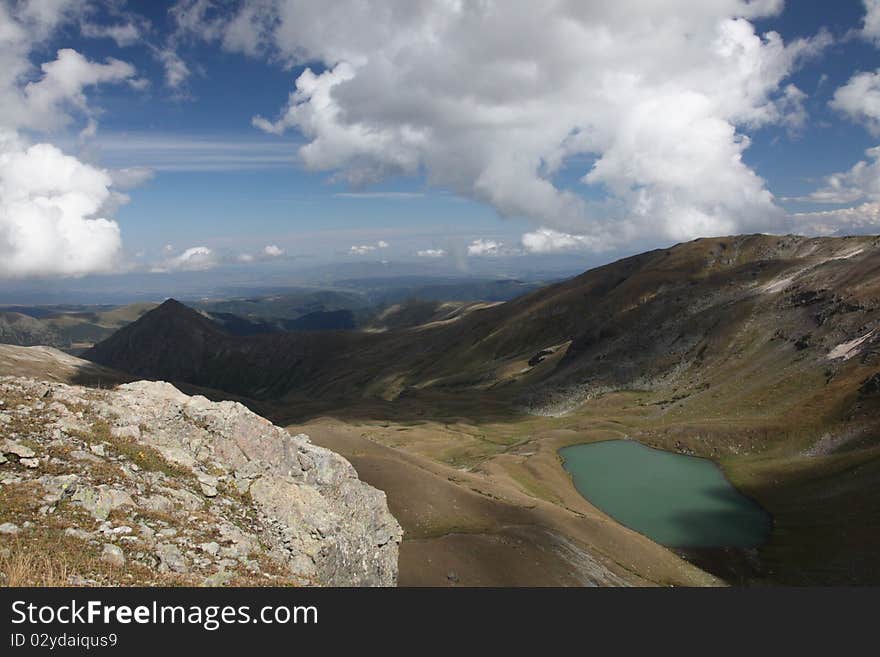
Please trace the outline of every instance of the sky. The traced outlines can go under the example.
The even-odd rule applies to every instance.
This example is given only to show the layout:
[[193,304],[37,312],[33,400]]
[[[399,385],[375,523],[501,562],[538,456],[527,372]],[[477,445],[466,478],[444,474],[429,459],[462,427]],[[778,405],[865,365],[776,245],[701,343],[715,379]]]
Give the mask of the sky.
[[269,271],[275,283],[300,267],[402,262],[414,270],[496,273],[583,268],[621,256],[700,237],[752,232],[834,235],[876,233],[880,224],[880,0],[619,0],[613,4],[576,1],[338,0],[332,3],[304,0],[0,0],[0,292],[31,281],[53,282],[136,275],[139,282],[183,272],[250,281]]

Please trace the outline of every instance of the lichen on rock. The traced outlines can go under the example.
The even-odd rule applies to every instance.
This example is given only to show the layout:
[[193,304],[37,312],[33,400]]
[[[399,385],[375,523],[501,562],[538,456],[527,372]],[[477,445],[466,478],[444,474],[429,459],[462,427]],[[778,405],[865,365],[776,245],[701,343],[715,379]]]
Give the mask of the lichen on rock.
[[[396,584],[398,547],[403,531],[389,511],[384,494],[359,480],[355,469],[341,456],[312,444],[306,434],[293,435],[235,402],[212,402],[203,397],[185,395],[168,383],[139,381],[104,391],[6,376],[0,379],[0,399],[8,401],[2,447],[5,462],[0,461],[0,493],[13,493],[18,501],[34,494],[34,503],[3,510],[1,519],[19,527],[27,520],[35,528],[55,527],[65,540],[83,541],[110,575],[76,574],[77,581],[111,583],[125,571],[139,583],[162,583],[162,578],[176,577],[189,584],[220,585],[263,578],[268,583],[345,586],[388,586]],[[142,581],[142,573],[153,573],[157,580]],[[16,540],[27,535],[27,529],[15,533]],[[37,466],[26,467],[30,458]]]

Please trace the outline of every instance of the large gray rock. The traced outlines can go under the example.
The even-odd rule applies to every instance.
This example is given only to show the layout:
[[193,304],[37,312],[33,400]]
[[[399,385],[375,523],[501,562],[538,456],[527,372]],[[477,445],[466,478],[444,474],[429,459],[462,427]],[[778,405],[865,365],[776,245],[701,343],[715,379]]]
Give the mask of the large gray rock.
[[31,458],[35,456],[34,450],[17,442],[7,439],[3,439],[0,443],[0,451],[4,454],[13,454],[21,458]]
[[[192,470],[208,498],[225,485],[240,491],[239,480],[247,481],[247,493],[260,511],[264,530],[259,538],[270,546],[272,555],[285,561],[293,574],[318,583],[337,586],[390,585],[396,584],[398,548],[402,535],[401,527],[389,512],[384,494],[359,480],[352,464],[333,452],[313,445],[304,434],[294,436],[235,402],[212,402],[201,396],[189,397],[167,383],[143,381],[119,386],[113,396],[113,409],[118,427],[147,427],[137,438],[132,431],[128,436],[154,448],[170,461]],[[240,554],[240,544],[233,541],[229,547]]]
[[[218,585],[234,581],[343,586],[388,586],[396,584],[398,547],[403,531],[389,512],[384,494],[359,480],[353,467],[341,456],[312,444],[305,434],[292,435],[234,402],[212,402],[203,397],[186,396],[168,383],[137,382],[106,391],[12,377],[0,377],[0,395],[17,400],[16,413],[28,412],[31,428],[16,441],[0,438],[0,452],[24,465],[32,458],[37,469],[0,469],[4,483],[35,497],[32,521],[39,523],[52,514],[65,537],[81,540],[103,549],[102,560],[117,567],[108,571],[143,577],[149,585],[172,581]],[[101,573],[88,573],[106,583],[116,583],[106,569]]]

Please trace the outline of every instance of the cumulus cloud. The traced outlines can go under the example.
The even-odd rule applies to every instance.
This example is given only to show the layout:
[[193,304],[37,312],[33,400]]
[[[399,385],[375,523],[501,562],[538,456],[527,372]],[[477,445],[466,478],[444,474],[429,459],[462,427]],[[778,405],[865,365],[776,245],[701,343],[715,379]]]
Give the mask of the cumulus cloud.
[[242,263],[249,263],[261,261],[266,261],[278,258],[284,255],[285,250],[276,245],[272,244],[266,246],[256,254],[247,253],[243,253],[237,256],[235,260]]
[[82,162],[47,143],[32,143],[21,136],[20,131],[49,131],[69,125],[77,114],[87,119],[84,138],[97,129],[84,91],[94,85],[130,80],[136,72],[130,64],[111,58],[102,63],[92,62],[73,49],[60,49],[53,60],[43,63],[37,71],[28,58],[60,26],[73,19],[83,3],[70,0],[43,2],[34,0],[15,3],[0,2],[0,276],[14,277],[63,275],[74,276],[114,270],[120,266],[122,245],[119,226],[109,218],[114,208],[127,201],[127,197],[113,189],[114,179],[110,173]]
[[418,257],[437,258],[444,257],[448,255],[447,251],[443,249],[423,249],[425,250],[420,250],[416,253]]
[[[751,21],[780,12],[782,0],[703,0],[625,0],[613,3],[457,3],[436,1],[375,3],[351,0],[332,4],[302,0],[246,0],[240,13],[227,22],[206,12],[207,2],[186,2],[190,9],[201,7],[205,36],[232,50],[264,54],[292,65],[319,61],[323,67],[302,72],[286,104],[277,117],[254,116],[253,125],[276,135],[295,128],[309,140],[299,151],[306,166],[363,185],[391,176],[425,173],[429,183],[493,205],[502,215],[525,216],[550,229],[574,235],[602,236],[592,243],[599,248],[637,236],[676,239],[776,226],[784,217],[762,179],[742,161],[750,130],[773,122],[795,128],[804,122],[803,92],[786,80],[804,58],[816,54],[831,41],[826,34],[785,43],[777,33],[757,34]],[[582,172],[582,183],[605,191],[612,202],[595,209],[578,192],[554,184],[554,175],[577,155],[593,163]]]
[[811,194],[808,199],[816,202],[827,203],[851,203],[863,200],[880,201],[880,145],[866,150],[867,159],[858,162],[852,168],[845,172],[835,173],[827,177],[823,186]]
[[794,227],[800,232],[819,235],[842,235],[862,233],[875,233],[880,225],[880,202],[868,202],[854,207],[815,212],[795,213],[792,217]]
[[379,240],[375,244],[355,245],[351,246],[349,250],[349,255],[365,255],[376,250],[389,248],[390,244],[383,240]]
[[467,248],[467,254],[470,256],[492,256],[499,255],[502,251],[503,247],[503,243],[494,240],[478,239],[470,243]]
[[530,253],[549,253],[582,249],[600,250],[601,242],[597,238],[585,235],[578,235],[560,232],[542,226],[538,230],[523,234],[521,240],[524,250]]
[[216,253],[210,248],[205,246],[197,246],[188,248],[178,255],[171,257],[156,265],[150,270],[154,273],[165,273],[177,271],[202,271],[210,269],[220,264],[220,260]]
[[864,124],[869,131],[875,136],[880,136],[880,69],[874,72],[861,72],[853,75],[845,85],[837,89],[831,102],[831,107],[843,113],[853,120]]
[[110,270],[117,266],[121,252],[120,229],[114,221],[93,217],[110,198],[112,178],[105,172],[83,163],[48,144],[27,145],[11,132],[0,132],[0,276],[77,275]]
[[43,131],[56,129],[67,125],[72,119],[68,109],[84,112],[88,110],[84,89],[101,83],[120,82],[135,76],[135,70],[130,64],[109,57],[105,63],[92,62],[73,49],[65,48],[57,52],[56,59],[41,65],[42,77],[38,80],[29,82],[22,87],[14,80],[6,80],[7,84],[0,89],[0,124]]
[[[857,206],[824,211],[793,214],[791,218],[797,230],[819,234],[838,234],[876,230],[880,197],[880,146],[865,150],[866,158],[858,162],[847,171],[834,173],[826,177],[822,186],[804,199],[819,203],[840,204],[862,203]],[[873,72],[857,72],[842,86],[835,91],[830,106],[866,128],[873,136],[880,136],[880,68]],[[880,0],[863,0],[866,11],[864,22],[863,35],[880,47]]]

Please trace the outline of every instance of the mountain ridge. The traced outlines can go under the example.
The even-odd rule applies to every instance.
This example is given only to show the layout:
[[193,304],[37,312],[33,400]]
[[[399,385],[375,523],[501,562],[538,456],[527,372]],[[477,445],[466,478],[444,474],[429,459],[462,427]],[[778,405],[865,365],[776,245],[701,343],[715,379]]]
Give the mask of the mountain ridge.
[[[166,303],[87,352],[84,358],[140,376],[171,379],[261,398],[279,398],[292,393],[387,398],[428,389],[471,388],[512,397],[539,397],[574,385],[619,386],[666,375],[684,362],[692,368],[719,351],[746,314],[759,315],[763,334],[774,316],[786,343],[806,345],[818,363],[824,355],[816,353],[858,337],[857,321],[876,321],[877,305],[870,286],[880,287],[880,256],[876,238],[847,239],[748,236],[700,240],[627,258],[502,304],[475,310],[456,320],[416,332],[405,328],[374,334],[340,331],[233,337],[179,303]],[[808,316],[817,312],[838,317],[833,328]],[[238,382],[222,373],[224,360],[246,378]],[[873,336],[862,349],[874,350]],[[772,343],[772,333],[760,337]]]
[[[590,518],[595,510],[572,496],[570,481],[559,468],[558,448],[589,441],[629,438],[666,450],[712,458],[738,488],[761,503],[775,518],[771,540],[753,555],[685,555],[728,580],[791,583],[875,582],[880,568],[876,508],[880,501],[880,386],[880,237],[835,238],[747,235],[702,239],[625,258],[523,296],[432,325],[373,333],[346,331],[238,337],[205,330],[203,340],[163,341],[160,322],[148,315],[98,346],[88,355],[97,362],[153,378],[165,378],[257,400],[277,422],[308,430],[366,467],[368,479],[393,492],[388,500],[403,517],[405,530],[418,534],[434,521],[440,535],[449,530],[446,515],[436,516],[434,498],[413,507],[411,452],[454,468],[445,478],[462,479],[459,468],[475,473],[468,486],[486,487],[493,495],[546,503],[556,528],[587,543],[628,546],[616,558],[649,548],[592,523],[590,534],[565,513],[574,507]],[[431,537],[403,544],[408,581],[425,582],[420,574],[431,560],[447,554]],[[470,573],[477,578],[499,560],[515,570],[521,563],[502,548],[509,508],[500,504],[488,560]],[[441,511],[467,527],[475,521],[455,510],[461,492],[454,485]],[[382,467],[358,460],[378,442],[390,448],[381,456]],[[461,538],[457,562],[464,568],[478,544]],[[661,554],[644,552],[643,565],[660,563]],[[440,481],[421,473],[418,485],[439,486]],[[527,516],[546,530],[549,516]],[[684,564],[668,562],[673,571],[684,574]]]

